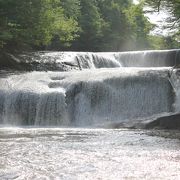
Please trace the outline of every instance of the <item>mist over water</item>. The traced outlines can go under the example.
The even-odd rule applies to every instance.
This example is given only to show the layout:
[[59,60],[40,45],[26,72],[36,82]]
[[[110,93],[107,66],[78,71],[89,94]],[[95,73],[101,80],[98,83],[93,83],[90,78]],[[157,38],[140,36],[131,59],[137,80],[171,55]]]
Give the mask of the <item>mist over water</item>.
[[[179,111],[178,102],[179,104],[179,94],[178,90],[179,80],[176,72],[172,70],[172,67],[177,64],[180,60],[179,50],[169,50],[165,51],[143,51],[115,53],[91,53],[69,52],[42,52],[19,56],[19,62],[26,59],[26,64],[32,64],[37,61],[42,72],[36,71],[12,75],[0,79],[0,116],[0,122],[4,125],[16,125],[43,126],[88,127],[106,127],[111,124],[116,123],[125,123],[133,125],[135,123],[148,120],[152,120],[165,114],[170,114]],[[57,67],[55,71],[43,72],[46,68],[47,63]],[[61,63],[62,70],[67,72],[57,71]]]
[[63,180],[86,179],[103,179],[107,180],[132,179],[180,179],[179,158],[179,139],[169,139],[167,134],[171,133],[180,137],[179,132],[171,131],[120,129],[124,127],[130,128],[145,124],[167,115],[180,113],[180,71],[176,68],[180,61],[180,50],[168,50],[166,51],[150,51],[101,53],[61,52],[42,52],[30,53],[12,57],[0,70],[0,180],[15,179],[21,180],[44,179],[59,179]]
[[9,69],[25,71],[27,70],[34,71],[68,71],[77,70],[90,69],[109,68],[132,67],[171,67],[179,63],[180,55],[179,50],[167,50],[159,51],[147,51],[113,52],[103,52],[99,53],[83,52],[40,52],[28,53],[17,55],[8,55],[11,57],[2,65],[1,69],[4,67]]

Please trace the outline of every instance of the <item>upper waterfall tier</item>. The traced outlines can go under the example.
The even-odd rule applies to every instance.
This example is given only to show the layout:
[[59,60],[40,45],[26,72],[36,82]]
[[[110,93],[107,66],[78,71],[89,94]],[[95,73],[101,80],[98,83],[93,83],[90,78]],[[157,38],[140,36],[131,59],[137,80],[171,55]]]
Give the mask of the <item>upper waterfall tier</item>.
[[159,51],[143,51],[121,52],[92,53],[88,52],[43,52],[27,53],[15,56],[9,54],[7,59],[3,61],[0,61],[0,67],[10,68],[22,70],[27,70],[48,71],[46,70],[55,71],[61,71],[80,70],[84,69],[107,68],[131,67],[168,67],[177,66],[180,62],[180,50],[163,50]]

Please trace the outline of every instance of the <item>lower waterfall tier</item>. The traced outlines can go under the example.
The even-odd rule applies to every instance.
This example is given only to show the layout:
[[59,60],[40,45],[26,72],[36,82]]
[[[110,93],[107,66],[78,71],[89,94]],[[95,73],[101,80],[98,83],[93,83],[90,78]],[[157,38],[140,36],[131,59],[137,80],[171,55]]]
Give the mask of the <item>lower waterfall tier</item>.
[[170,113],[174,111],[175,93],[169,79],[169,68],[156,68],[152,69],[146,68],[124,68],[122,69],[112,69],[90,70],[74,72],[33,72],[16,75],[12,75],[0,79],[0,123],[3,125],[11,125],[50,126],[54,126],[97,127],[103,127],[109,124],[118,123],[132,123],[136,120],[141,121],[145,119],[149,119],[155,117],[160,116],[165,113]]

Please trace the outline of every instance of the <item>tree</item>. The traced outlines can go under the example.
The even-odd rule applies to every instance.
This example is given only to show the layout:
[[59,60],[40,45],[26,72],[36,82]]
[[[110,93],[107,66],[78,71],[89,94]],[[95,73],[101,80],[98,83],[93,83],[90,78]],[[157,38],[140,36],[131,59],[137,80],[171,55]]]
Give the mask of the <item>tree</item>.
[[108,0],[98,0],[98,5],[103,18],[106,23],[106,29],[103,30],[103,35],[102,44],[101,46],[103,50],[108,51],[117,51],[121,49],[124,43],[128,37],[128,26],[125,12],[123,11],[129,6],[130,2],[129,1],[117,0],[110,1]]
[[152,27],[147,18],[144,16],[142,4],[136,5],[133,4],[132,1],[116,0],[111,1],[107,0],[103,0],[102,4],[102,0],[99,0],[99,6],[101,10],[102,16],[105,20],[105,21],[108,25],[108,27],[104,32],[103,46],[104,50],[116,51],[131,50],[146,48],[146,49],[149,47],[147,35]]
[[29,47],[36,49],[41,49],[45,48],[53,50],[69,50],[92,51],[118,51],[129,50],[146,49],[150,47],[148,35],[152,27],[148,20],[144,15],[142,3],[138,5],[133,4],[132,0],[22,0],[0,0],[0,48],[12,49],[16,48]]
[[57,36],[62,43],[66,43],[73,40],[77,31],[79,30],[77,22],[73,18],[65,17],[63,8],[60,5],[60,1],[58,0],[16,0],[17,1],[11,0],[0,0],[0,41],[1,47],[6,46],[14,46],[16,47],[20,45],[26,44],[32,46],[39,46],[48,45],[51,41],[54,36]]
[[74,49],[84,51],[96,51],[101,50],[100,44],[103,37],[103,31],[106,27],[106,24],[104,20],[101,15],[98,5],[96,0],[80,0],[80,6],[81,10],[79,20],[79,25],[81,29],[80,33],[79,34],[79,38],[74,42],[73,47]]
[[64,9],[64,13],[66,17],[76,19],[74,20],[78,20],[80,18],[81,10],[80,0],[61,0],[60,3],[63,9]]
[[151,11],[158,11],[158,12],[164,9],[169,12],[170,16],[171,17],[167,18],[167,24],[166,28],[170,29],[168,30],[173,30],[173,36],[172,36],[175,40],[180,41],[180,0],[157,0],[159,1],[153,0],[145,0],[145,5],[151,6],[153,10]]
[[126,45],[128,45],[128,48],[139,50],[137,49],[149,49],[151,45],[150,46],[149,36],[150,30],[154,29],[153,28],[153,25],[148,21],[147,17],[144,16],[143,9],[143,5],[141,4],[137,5],[132,5],[126,10],[126,14],[128,18],[127,18],[129,23],[130,31],[130,38],[131,36],[130,42]]

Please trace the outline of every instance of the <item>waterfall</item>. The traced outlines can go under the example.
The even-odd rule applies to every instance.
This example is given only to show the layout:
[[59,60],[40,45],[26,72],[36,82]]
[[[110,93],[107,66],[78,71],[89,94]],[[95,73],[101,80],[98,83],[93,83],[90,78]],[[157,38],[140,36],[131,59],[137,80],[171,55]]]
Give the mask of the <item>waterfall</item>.
[[180,50],[165,50],[161,51],[157,50],[155,51],[143,51],[121,52],[107,52],[103,53],[77,52],[35,52],[22,54],[14,56],[15,55],[9,55],[6,61],[2,63],[0,61],[0,70],[4,67],[9,68],[20,70],[25,70],[48,71],[48,70],[53,71],[66,71],[86,69],[112,68],[129,67],[171,67],[175,65],[180,63]]
[[[179,112],[180,93],[178,89],[179,85],[179,78],[177,70],[172,71],[172,67],[179,62],[179,50],[171,50],[169,51],[147,51],[137,52],[105,53],[55,52],[39,52],[35,54],[18,56],[25,59],[27,64],[34,62],[38,62],[39,69],[36,67],[33,72],[22,72],[0,77],[0,124],[5,125],[14,125],[19,126],[23,125],[38,126],[51,126],[102,127],[112,123],[133,123],[136,121],[141,121],[161,116],[164,114]],[[59,67],[64,64],[65,69],[54,68],[47,72],[42,71],[48,63],[52,66]]]

